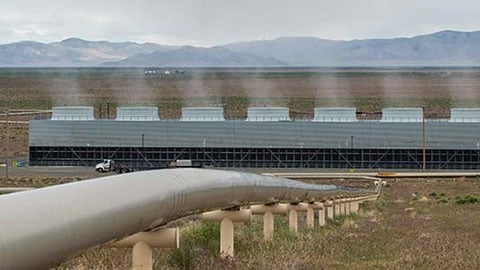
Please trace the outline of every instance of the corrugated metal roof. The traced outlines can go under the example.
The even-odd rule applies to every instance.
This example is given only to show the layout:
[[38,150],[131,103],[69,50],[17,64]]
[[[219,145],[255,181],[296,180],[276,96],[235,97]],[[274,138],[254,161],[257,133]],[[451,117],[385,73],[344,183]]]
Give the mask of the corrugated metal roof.
[[223,109],[222,107],[185,107],[183,108],[182,109],[182,116],[181,121],[225,121]]
[[311,121],[324,122],[352,122],[356,121],[356,108],[334,107],[318,107],[314,109],[314,119]]
[[422,108],[383,108],[382,113],[382,117],[381,121],[384,122],[422,122],[423,120],[423,112]]
[[158,114],[158,108],[156,107],[118,107],[117,110],[117,115],[115,120],[120,121],[156,121],[160,120]]
[[480,122],[480,108],[452,108],[451,111],[451,117],[449,121],[454,122]]
[[290,121],[289,114],[289,108],[283,107],[249,107],[247,113],[247,117],[246,121]]
[[53,107],[52,110],[52,116],[51,120],[94,120],[94,108],[89,106],[79,106],[75,107]]

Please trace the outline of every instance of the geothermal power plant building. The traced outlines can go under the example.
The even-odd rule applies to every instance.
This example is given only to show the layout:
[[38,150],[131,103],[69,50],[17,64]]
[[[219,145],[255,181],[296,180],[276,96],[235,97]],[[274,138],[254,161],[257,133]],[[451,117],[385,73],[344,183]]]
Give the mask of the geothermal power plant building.
[[[247,118],[239,120],[225,119],[222,107],[198,107],[182,108],[182,119],[170,120],[160,119],[157,107],[117,107],[117,119],[94,119],[93,107],[58,107],[53,109],[52,119],[46,120],[34,120],[30,122],[29,139],[30,165],[92,166],[104,159],[112,159],[125,165],[140,168],[151,168],[166,167],[172,161],[189,158],[194,164],[221,167],[313,168],[411,169],[422,169],[422,125],[423,117],[421,108],[384,108],[380,120],[357,120],[355,108],[315,108],[313,120],[290,120],[288,108],[278,107],[249,108]],[[451,109],[451,118],[442,120],[426,120],[426,168],[431,169],[480,169],[480,109],[474,108]]]

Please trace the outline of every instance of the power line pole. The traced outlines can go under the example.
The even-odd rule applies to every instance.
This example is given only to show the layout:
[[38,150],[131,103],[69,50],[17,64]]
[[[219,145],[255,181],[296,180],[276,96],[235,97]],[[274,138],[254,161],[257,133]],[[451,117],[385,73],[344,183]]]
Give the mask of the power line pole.
[[5,173],[5,179],[8,179],[9,177],[9,136],[10,138],[9,129],[9,110],[7,107],[6,112],[6,119],[5,124],[6,122],[5,135],[5,148],[6,156]]
[[425,172],[426,170],[426,127],[425,110],[425,106],[426,105],[422,104],[422,172]]

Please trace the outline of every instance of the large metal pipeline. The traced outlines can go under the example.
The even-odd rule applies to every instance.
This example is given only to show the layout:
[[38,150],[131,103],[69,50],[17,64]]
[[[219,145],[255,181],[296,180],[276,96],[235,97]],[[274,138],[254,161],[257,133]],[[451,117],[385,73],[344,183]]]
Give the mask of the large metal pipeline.
[[232,171],[193,169],[172,169],[140,172],[106,177],[65,184],[0,196],[0,269],[46,269],[59,264],[66,259],[92,247],[120,239],[140,231],[154,229],[175,219],[195,213],[222,208],[275,201],[300,201],[343,193],[350,194],[356,191],[339,188],[333,185],[314,185],[286,179]]

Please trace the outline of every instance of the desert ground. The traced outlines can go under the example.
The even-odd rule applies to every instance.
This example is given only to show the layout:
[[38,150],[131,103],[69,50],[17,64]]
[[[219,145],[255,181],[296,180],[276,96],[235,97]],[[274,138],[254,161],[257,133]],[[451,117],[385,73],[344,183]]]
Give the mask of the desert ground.
[[[449,107],[480,107],[480,69],[404,69],[279,69],[189,70],[184,74],[145,76],[141,69],[0,69],[0,121],[5,120],[3,113],[8,108],[10,112],[49,110],[52,106],[81,105],[95,106],[96,117],[114,118],[116,105],[138,105],[159,106],[160,118],[180,118],[181,106],[224,106],[226,118],[245,119],[248,106],[289,106],[292,118],[311,118],[314,106],[356,106],[360,118],[377,119],[382,107],[418,107],[425,104],[427,118],[449,118]],[[277,218],[276,229],[278,233],[273,242],[265,242],[262,237],[261,216],[248,223],[238,226],[236,237],[236,260],[223,260],[218,257],[219,225],[203,223],[194,216],[177,221],[172,225],[181,225],[181,248],[177,250],[155,250],[155,269],[419,269],[480,269],[480,237],[479,178],[445,178],[440,179],[390,179],[379,200],[365,205],[359,214],[337,219],[324,228],[302,229],[297,235],[289,232],[287,218]],[[16,186],[41,187],[86,179],[99,176],[90,168],[26,168],[11,168],[10,179],[0,178],[0,186]],[[129,269],[131,262],[130,250],[99,247],[63,263],[58,269]],[[28,125],[19,123],[9,126],[9,155],[11,160],[28,160]],[[49,113],[30,115],[11,115],[8,120],[25,121],[50,117]],[[2,143],[6,140],[5,124],[0,122]],[[0,149],[0,162],[5,159],[5,143]],[[335,182],[341,185],[364,185],[359,183]]]

